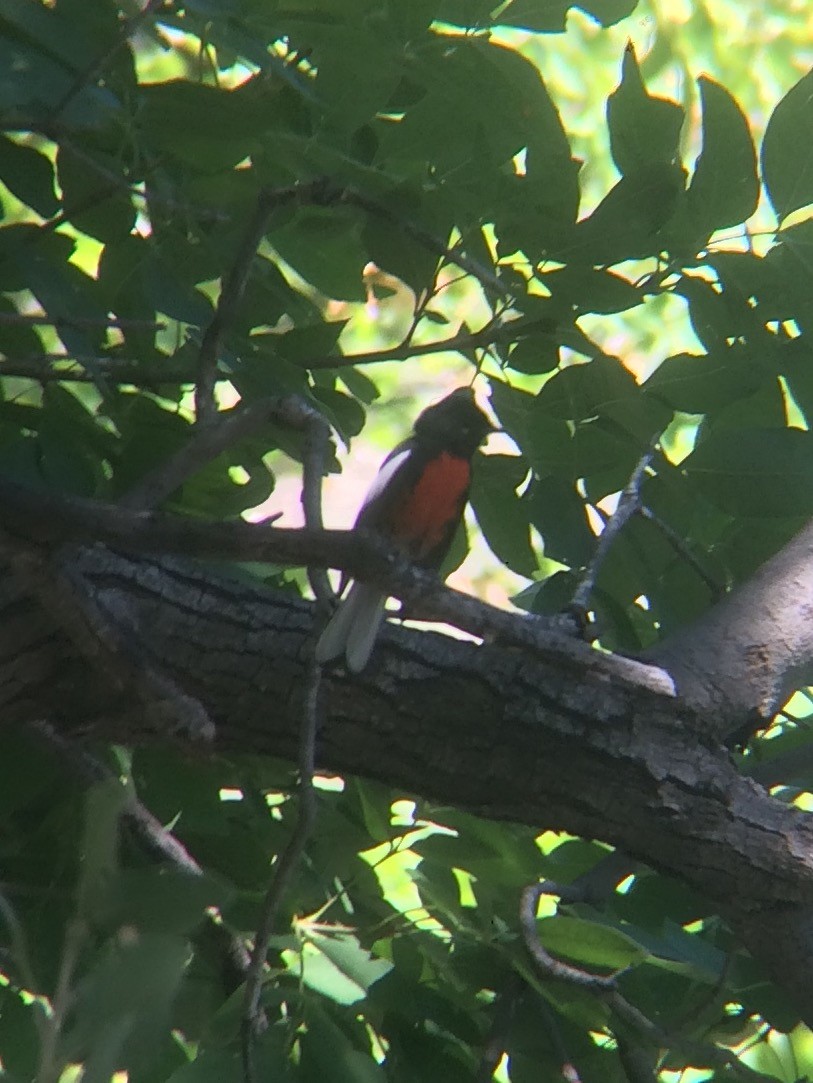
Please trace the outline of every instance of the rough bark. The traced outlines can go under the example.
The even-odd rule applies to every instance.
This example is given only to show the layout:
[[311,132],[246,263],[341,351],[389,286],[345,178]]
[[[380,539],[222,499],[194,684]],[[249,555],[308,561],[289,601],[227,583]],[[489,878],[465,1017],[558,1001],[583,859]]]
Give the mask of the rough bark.
[[[516,647],[464,643],[435,633],[388,629],[370,671],[352,680],[338,671],[326,678],[319,762],[324,769],[356,773],[487,815],[601,839],[691,884],[725,913],[743,940],[793,998],[804,1019],[813,1023],[813,820],[769,796],[757,783],[738,776],[726,750],[708,738],[697,715],[658,682],[606,655],[598,668],[585,667],[585,645],[564,643],[550,658]],[[291,596],[270,593],[251,583],[218,575],[189,561],[122,556],[97,546],[66,557],[86,580],[96,604],[127,630],[130,646],[201,702],[216,726],[216,748],[295,757],[303,669],[312,645],[313,607]],[[48,718],[68,734],[99,727],[112,739],[133,743],[146,738],[144,711],[133,710],[133,698],[82,658],[39,603],[32,602],[14,578],[5,575],[0,586],[0,704],[4,720]]]

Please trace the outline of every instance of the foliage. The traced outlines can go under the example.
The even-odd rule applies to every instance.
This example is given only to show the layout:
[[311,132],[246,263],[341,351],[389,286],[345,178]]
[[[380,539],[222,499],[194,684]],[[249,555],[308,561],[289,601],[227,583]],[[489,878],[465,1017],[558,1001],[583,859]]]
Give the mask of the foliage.
[[[785,78],[758,152],[749,118],[754,108],[692,62],[682,101],[653,89],[649,78],[681,53],[667,20],[643,62],[632,47],[588,68],[635,4],[620,0],[560,3],[366,0],[280,4],[270,0],[167,0],[145,6],[104,0],[0,0],[0,174],[4,215],[0,236],[0,470],[20,480],[114,501],[190,439],[206,334],[235,266],[248,272],[245,292],[218,340],[216,384],[220,404],[296,391],[318,407],[347,442],[389,410],[379,391],[432,390],[481,369],[497,416],[517,447],[480,460],[472,507],[492,556],[525,580],[520,604],[544,614],[566,603],[595,546],[594,528],[654,437],[661,438],[643,493],[658,521],[632,520],[601,570],[593,601],[604,647],[636,651],[687,622],[782,544],[811,512],[813,224],[811,75]],[[83,1064],[86,1082],[124,1069],[135,1083],[240,1079],[241,994],[223,975],[217,929],[252,935],[270,867],[292,829],[298,798],[287,766],[247,761],[189,762],[165,749],[99,752],[162,822],[171,824],[204,871],[200,876],[153,865],[120,831],[122,788],[99,782],[87,791],[38,739],[4,731],[0,758],[6,941],[0,990],[0,1057],[8,1080],[56,1079],[65,1064]],[[257,1049],[262,1078],[351,1082],[475,1079],[494,1040],[503,1053],[496,1080],[559,1079],[566,1054],[584,1083],[625,1079],[607,1006],[587,991],[549,983],[533,970],[517,930],[519,891],[541,877],[566,884],[604,858],[601,844],[491,823],[353,779],[319,782],[318,825],[288,896],[263,1002],[270,1024]],[[768,986],[704,900],[643,869],[601,909],[578,903],[538,922],[547,949],[593,971],[624,969],[622,991],[668,1031],[695,1042],[664,1054],[661,1078],[729,1078],[696,1049],[749,1048],[743,1060],[781,1081],[799,1076],[811,1046],[779,990]],[[297,435],[279,429],[241,439],[173,495],[169,506],[185,514],[231,517],[263,503],[302,451]],[[572,95],[563,77],[559,96],[541,77],[543,55],[578,39],[587,79],[618,78],[606,101],[606,137],[577,135],[584,168],[574,159]],[[256,258],[244,259],[247,231],[261,206],[267,213]],[[409,347],[409,359],[379,370],[375,350]],[[648,328],[649,358],[616,354]],[[780,720],[764,756],[799,738]],[[675,350],[666,309],[689,317]],[[748,221],[767,222],[768,239],[748,237]],[[707,17],[696,38],[714,43]]]

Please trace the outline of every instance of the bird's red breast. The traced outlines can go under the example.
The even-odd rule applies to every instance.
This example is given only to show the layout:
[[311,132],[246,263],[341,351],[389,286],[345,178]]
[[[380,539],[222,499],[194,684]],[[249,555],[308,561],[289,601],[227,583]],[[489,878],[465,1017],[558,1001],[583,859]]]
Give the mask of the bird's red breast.
[[459,520],[467,495],[471,477],[470,460],[443,451],[428,461],[416,482],[393,513],[388,531],[414,559],[418,559],[434,550],[448,538],[450,526]]

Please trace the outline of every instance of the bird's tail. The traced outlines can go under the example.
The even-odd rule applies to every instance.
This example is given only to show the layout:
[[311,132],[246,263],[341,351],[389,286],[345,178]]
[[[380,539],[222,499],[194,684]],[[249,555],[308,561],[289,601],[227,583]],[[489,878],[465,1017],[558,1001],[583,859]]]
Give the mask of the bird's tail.
[[315,651],[315,658],[321,665],[344,654],[348,669],[357,674],[367,665],[384,615],[386,596],[374,587],[361,583],[355,582],[332,616],[319,638]]

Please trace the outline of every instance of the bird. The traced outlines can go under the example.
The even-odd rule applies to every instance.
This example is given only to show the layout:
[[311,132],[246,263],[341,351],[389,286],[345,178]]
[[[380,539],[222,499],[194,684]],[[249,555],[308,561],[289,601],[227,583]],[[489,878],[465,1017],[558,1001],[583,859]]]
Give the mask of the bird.
[[[391,452],[383,462],[358,512],[353,529],[370,531],[396,546],[407,558],[422,569],[439,570],[462,519],[470,488],[473,456],[495,427],[476,403],[471,387],[461,387],[427,408],[416,418],[411,435]],[[354,580],[325,627],[314,650],[317,663],[325,664],[343,656],[349,672],[360,673],[369,661],[383,617],[387,594],[374,586]]]

